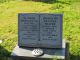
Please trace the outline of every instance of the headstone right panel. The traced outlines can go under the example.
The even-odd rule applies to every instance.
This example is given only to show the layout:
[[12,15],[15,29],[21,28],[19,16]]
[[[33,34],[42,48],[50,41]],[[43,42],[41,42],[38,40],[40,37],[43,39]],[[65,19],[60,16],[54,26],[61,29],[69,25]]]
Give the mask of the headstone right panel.
[[61,48],[62,46],[62,19],[63,15],[61,14],[41,14],[40,17],[40,39],[41,45],[42,47],[53,48]]

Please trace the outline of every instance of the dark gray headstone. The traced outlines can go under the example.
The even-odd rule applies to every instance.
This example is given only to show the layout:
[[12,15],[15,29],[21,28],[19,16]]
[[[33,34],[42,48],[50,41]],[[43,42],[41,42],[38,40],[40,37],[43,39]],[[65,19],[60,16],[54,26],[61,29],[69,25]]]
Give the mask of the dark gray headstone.
[[37,47],[52,48],[61,48],[62,44],[62,14],[40,14],[30,13],[26,14],[20,13],[18,17],[18,44],[19,46],[30,47]]

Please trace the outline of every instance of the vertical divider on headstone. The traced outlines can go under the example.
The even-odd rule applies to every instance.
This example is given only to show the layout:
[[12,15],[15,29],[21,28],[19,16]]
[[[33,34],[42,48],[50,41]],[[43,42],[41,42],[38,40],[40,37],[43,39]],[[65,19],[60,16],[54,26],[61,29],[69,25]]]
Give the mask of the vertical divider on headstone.
[[40,14],[38,14],[39,16],[39,38],[38,43],[39,41],[39,48],[41,46],[40,39],[41,41],[40,36]]

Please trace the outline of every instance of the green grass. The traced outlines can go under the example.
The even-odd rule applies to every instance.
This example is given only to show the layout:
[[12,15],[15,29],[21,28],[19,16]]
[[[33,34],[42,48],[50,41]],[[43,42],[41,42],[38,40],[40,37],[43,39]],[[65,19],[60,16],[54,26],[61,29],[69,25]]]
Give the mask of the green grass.
[[3,43],[0,44],[0,56],[10,56],[10,54],[15,46],[16,46],[17,42],[17,17],[18,13],[36,13],[34,12],[39,13],[62,13],[64,14],[63,21],[63,38],[67,39],[70,43],[70,48],[71,60],[79,60],[78,58],[80,55],[80,4],[79,0],[71,0],[65,1],[67,0],[63,0],[61,1],[57,1],[50,3],[52,2],[42,2],[26,1],[12,1],[8,2],[0,3],[0,40],[3,40]]

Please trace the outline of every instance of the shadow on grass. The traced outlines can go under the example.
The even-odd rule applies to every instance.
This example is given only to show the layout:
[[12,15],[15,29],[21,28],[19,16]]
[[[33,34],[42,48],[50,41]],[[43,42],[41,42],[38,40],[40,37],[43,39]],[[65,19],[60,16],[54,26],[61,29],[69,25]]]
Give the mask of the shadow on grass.
[[80,60],[80,56],[76,55],[71,55],[70,53],[70,60]]
[[0,60],[7,60],[7,57],[10,57],[11,52],[7,51],[5,48],[0,45]]
[[70,3],[66,1],[65,2],[57,0],[23,0],[26,1],[30,1],[41,2],[50,4],[57,3],[66,4],[70,5]]

